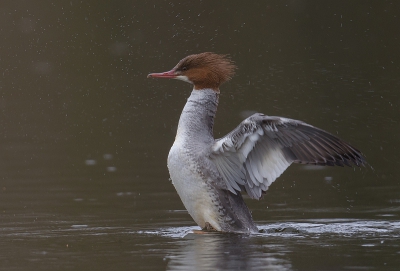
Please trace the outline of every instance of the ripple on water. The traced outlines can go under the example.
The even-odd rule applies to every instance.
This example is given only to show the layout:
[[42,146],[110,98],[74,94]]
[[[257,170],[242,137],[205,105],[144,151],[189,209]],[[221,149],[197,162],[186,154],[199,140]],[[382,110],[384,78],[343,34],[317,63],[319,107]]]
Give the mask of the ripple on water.
[[[354,237],[359,236],[383,235],[393,237],[400,237],[400,221],[367,220],[313,220],[315,221],[299,222],[294,222],[274,223],[263,225],[258,225],[260,232],[254,235],[257,236],[271,236],[292,237],[296,237],[300,238],[312,235],[314,236],[328,234],[334,234],[345,237],[350,236]],[[156,235],[175,238],[181,238],[201,228],[194,226],[192,227],[174,227],[162,228],[153,230],[139,231],[136,233],[143,234]]]
[[154,230],[151,230],[139,231],[136,233],[143,234],[156,235],[168,237],[177,238],[182,238],[196,230],[201,230],[201,228],[196,226],[191,226],[193,227],[171,227]]

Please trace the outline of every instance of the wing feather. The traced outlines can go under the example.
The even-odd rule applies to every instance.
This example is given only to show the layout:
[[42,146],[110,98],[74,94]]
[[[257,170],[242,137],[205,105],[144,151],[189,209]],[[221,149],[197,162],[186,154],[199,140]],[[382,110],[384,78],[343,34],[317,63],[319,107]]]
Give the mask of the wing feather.
[[245,120],[235,129],[224,137],[215,141],[210,158],[215,163],[216,167],[226,184],[227,189],[235,194],[244,189],[251,198],[259,199],[264,191],[282,174],[291,163],[298,163],[322,165],[357,166],[364,165],[366,161],[360,151],[331,134],[325,131],[300,121],[278,117],[272,117],[261,114],[255,114]]

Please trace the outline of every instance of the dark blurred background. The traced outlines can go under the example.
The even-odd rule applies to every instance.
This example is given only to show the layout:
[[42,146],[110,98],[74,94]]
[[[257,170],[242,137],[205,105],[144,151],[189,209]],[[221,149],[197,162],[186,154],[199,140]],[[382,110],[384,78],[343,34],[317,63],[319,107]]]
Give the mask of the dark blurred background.
[[[116,174],[123,172],[127,178],[133,177],[138,169],[149,167],[162,179],[168,179],[165,163],[167,153],[173,140],[178,119],[191,87],[180,82],[147,80],[146,73],[168,70],[186,55],[206,51],[229,54],[239,67],[237,77],[222,87],[221,103],[216,125],[216,137],[221,136],[231,130],[243,118],[242,111],[254,111],[300,119],[335,133],[354,144],[363,151],[375,171],[364,174],[368,181],[378,186],[387,184],[398,185],[398,174],[393,170],[399,165],[398,142],[399,32],[398,2],[388,1],[274,1],[247,3],[242,2],[218,3],[208,1],[190,2],[154,1],[116,1],[112,2],[82,1],[3,1],[0,5],[0,25],[1,109],[1,172],[4,180],[23,174],[43,177],[78,173],[87,170],[86,159],[102,160],[104,154],[112,154]],[[156,183],[146,181],[149,186],[172,188],[167,182],[160,180]],[[140,172],[141,179],[147,179],[146,172]]]

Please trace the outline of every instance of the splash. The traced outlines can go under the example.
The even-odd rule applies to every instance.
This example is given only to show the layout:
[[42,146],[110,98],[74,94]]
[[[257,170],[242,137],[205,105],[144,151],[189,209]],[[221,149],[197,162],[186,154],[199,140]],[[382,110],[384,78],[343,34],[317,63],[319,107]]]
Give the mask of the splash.
[[[394,237],[400,237],[400,221],[367,220],[343,220],[335,219],[333,220],[317,220],[301,222],[294,222],[274,223],[262,225],[258,225],[260,232],[252,235],[255,236],[266,236],[294,237],[299,238],[306,237],[311,235],[315,236],[328,234],[331,235],[337,235],[345,237],[367,236],[384,235]],[[193,234],[201,229],[194,226],[192,227],[174,227],[162,228],[153,230],[139,231],[136,233],[143,234],[155,235],[174,238],[183,238],[189,234]]]

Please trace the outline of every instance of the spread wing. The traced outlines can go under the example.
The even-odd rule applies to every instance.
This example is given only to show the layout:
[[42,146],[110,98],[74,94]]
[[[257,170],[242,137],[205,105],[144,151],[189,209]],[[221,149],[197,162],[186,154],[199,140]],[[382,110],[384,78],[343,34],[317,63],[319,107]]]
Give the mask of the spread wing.
[[238,127],[224,137],[216,140],[212,148],[211,158],[225,182],[228,189],[235,194],[244,188],[251,198],[259,199],[263,191],[266,191],[273,181],[281,175],[291,163],[298,163],[319,165],[340,166],[364,165],[366,161],[360,151],[330,133],[300,121],[286,118],[267,116],[257,113],[244,120]]

